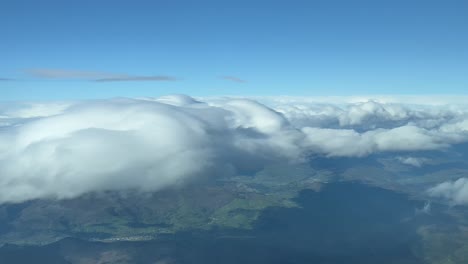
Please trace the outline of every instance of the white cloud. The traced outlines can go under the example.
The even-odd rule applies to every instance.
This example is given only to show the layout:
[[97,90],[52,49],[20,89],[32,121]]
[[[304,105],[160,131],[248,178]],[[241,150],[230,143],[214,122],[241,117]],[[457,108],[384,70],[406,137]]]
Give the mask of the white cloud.
[[461,178],[455,181],[449,181],[439,184],[428,191],[430,195],[443,198],[448,200],[455,205],[468,204],[468,178]]
[[156,98],[107,100],[60,103],[60,102],[0,105],[1,124],[0,131],[0,203],[10,201],[15,202],[38,198],[51,197],[62,198],[75,197],[87,192],[133,188],[144,191],[153,191],[198,177],[256,170],[271,162],[302,162],[311,153],[327,156],[364,156],[379,152],[401,152],[442,149],[458,143],[468,141],[466,125],[466,110],[462,108],[443,110],[437,107],[422,108],[418,106],[387,104],[375,101],[344,104],[287,102],[281,104],[277,102],[268,107],[255,101],[238,98],[196,99],[181,95]]
[[375,142],[372,141],[372,138],[365,134],[359,134],[353,130],[343,129],[327,129],[306,127],[302,129],[306,137],[304,142],[306,147],[316,152],[329,156],[364,156],[369,154],[376,149]]
[[426,158],[412,157],[403,157],[399,156],[401,157],[397,157],[397,160],[401,162],[403,164],[415,167],[421,167],[425,164],[429,162],[430,161]]
[[61,114],[27,120],[21,125],[8,127],[0,132],[0,202],[15,201],[46,197],[68,198],[77,196],[86,192],[113,189],[137,188],[143,190],[155,190],[183,181],[189,177],[208,174],[213,171],[219,172],[226,168],[242,169],[244,163],[261,164],[273,159],[300,159],[300,151],[294,143],[297,134],[294,129],[288,127],[286,120],[272,110],[252,101],[242,100],[234,100],[226,104],[225,109],[195,102],[186,97],[177,96],[153,101],[125,99],[82,103],[70,107]]
[[430,150],[439,149],[448,147],[449,143],[442,140],[438,134],[418,127],[408,125],[390,129],[378,129],[361,133],[348,129],[334,129],[314,128],[306,127],[302,129],[306,136],[305,145],[328,156],[364,156],[376,152],[394,151],[393,152]]
[[459,105],[465,105],[468,100],[468,96],[458,95],[363,95],[359,96],[313,96],[305,97],[285,96],[255,97],[255,99],[270,105],[271,104],[277,104],[281,105],[290,104],[327,104],[331,103],[339,105],[352,104],[357,104],[372,101],[382,104],[394,104],[415,105],[438,106]]
[[414,105],[391,103],[382,103],[375,100],[353,103],[341,103],[337,104],[332,101],[318,103],[300,101],[274,101],[270,100],[265,100],[276,110],[284,115],[293,125],[328,128],[345,128],[363,131],[379,128],[394,128],[406,125],[413,125],[422,128],[430,129],[439,128],[444,125],[454,122],[459,122],[461,118],[468,121],[468,108],[464,105],[438,105],[434,106],[428,105]]

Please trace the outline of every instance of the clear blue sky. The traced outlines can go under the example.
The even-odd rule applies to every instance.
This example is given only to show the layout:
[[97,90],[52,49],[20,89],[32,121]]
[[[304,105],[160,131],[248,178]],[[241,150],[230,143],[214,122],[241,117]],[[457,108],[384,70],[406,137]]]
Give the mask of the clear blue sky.
[[468,94],[468,0],[387,0],[353,1],[349,0],[269,1],[242,0],[230,1],[200,1],[156,0],[150,1],[88,0],[1,0],[0,5],[0,100],[21,100],[90,98],[122,96],[153,96],[176,93],[205,96],[210,95],[294,95],[298,96],[372,94]]

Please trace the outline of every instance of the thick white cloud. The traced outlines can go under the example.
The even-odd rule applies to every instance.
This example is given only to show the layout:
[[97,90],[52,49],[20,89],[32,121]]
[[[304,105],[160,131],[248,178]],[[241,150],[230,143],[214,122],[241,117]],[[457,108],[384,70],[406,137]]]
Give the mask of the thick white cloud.
[[15,201],[46,197],[56,197],[61,198],[74,197],[87,192],[100,190],[134,188],[145,190],[155,190],[183,181],[187,178],[227,170],[242,170],[248,162],[255,166],[274,160],[300,159],[301,153],[295,142],[300,133],[288,126],[288,122],[280,115],[265,106],[249,100],[235,100],[227,102],[224,108],[207,105],[183,96],[163,97],[155,101],[126,99],[84,102],[71,106],[58,115],[55,110],[51,116],[25,120],[21,125],[11,126],[0,131],[0,202]]
[[468,204],[468,178],[461,178],[455,181],[449,181],[439,184],[428,191],[430,195],[443,198],[449,200],[452,204],[457,205]]
[[66,113],[31,121],[2,133],[1,138],[8,139],[1,143],[0,189],[0,201],[19,200],[47,196],[72,197],[91,190],[129,188],[157,189],[190,175],[196,174],[209,167],[214,154],[210,152],[210,142],[203,122],[189,116],[179,109],[163,104],[129,101],[118,102],[96,102],[69,109]]
[[224,98],[197,100],[187,96],[179,95],[156,98],[122,99],[60,103],[0,104],[0,202],[15,202],[38,198],[51,197],[62,198],[75,197],[87,192],[133,188],[144,191],[153,191],[197,177],[256,170],[271,162],[304,162],[310,153],[328,156],[364,156],[379,152],[400,152],[443,149],[458,143],[468,141],[466,111],[463,107],[451,108],[389,104],[378,102],[374,100],[348,104],[276,102],[268,107],[255,101],[237,98]]

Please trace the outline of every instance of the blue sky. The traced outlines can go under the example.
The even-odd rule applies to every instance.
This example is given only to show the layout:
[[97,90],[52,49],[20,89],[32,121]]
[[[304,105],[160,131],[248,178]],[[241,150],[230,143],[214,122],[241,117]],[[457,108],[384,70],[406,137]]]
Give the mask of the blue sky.
[[4,0],[0,2],[0,100],[33,100],[97,98],[121,96],[154,96],[177,93],[183,93],[196,96],[223,95],[244,95],[248,96],[277,95],[312,96],[321,95],[416,94],[468,94],[468,0],[432,0],[352,1],[347,0],[299,1],[179,1],[175,0],[131,1]]

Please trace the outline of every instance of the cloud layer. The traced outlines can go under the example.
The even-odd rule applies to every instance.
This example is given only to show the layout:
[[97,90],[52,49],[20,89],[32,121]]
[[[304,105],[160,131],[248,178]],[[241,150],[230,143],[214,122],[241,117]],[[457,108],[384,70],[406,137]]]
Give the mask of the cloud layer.
[[[187,96],[176,95],[157,98],[102,100],[98,101],[0,104],[0,202],[16,202],[39,198],[72,198],[88,192],[106,190],[118,190],[132,188],[144,191],[153,191],[196,178],[226,174],[239,174],[260,169],[268,163],[287,162],[306,162],[310,155],[360,157],[381,152],[392,152],[401,153],[428,150],[441,150],[456,144],[468,141],[468,121],[466,108],[460,107],[450,108],[381,103],[373,101],[345,104],[291,102],[269,103],[270,107],[253,100],[233,98],[213,98],[200,101]],[[412,160],[400,161],[415,166],[422,166],[423,162]]]

